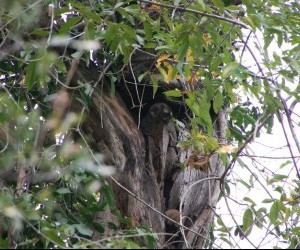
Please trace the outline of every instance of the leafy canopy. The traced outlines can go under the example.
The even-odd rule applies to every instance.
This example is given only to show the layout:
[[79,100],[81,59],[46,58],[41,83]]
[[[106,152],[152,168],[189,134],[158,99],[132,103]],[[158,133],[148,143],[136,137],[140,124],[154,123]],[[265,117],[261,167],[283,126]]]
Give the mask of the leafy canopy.
[[[218,149],[228,173],[237,161],[243,168],[247,165],[239,157],[250,141],[265,131],[271,134],[274,121],[287,121],[285,128],[293,133],[299,124],[293,123],[294,108],[299,100],[299,41],[300,25],[298,1],[281,1],[277,0],[259,1],[223,1],[219,0],[205,1],[201,0],[195,1],[95,1],[51,1],[43,0],[18,1],[2,0],[0,4],[1,27],[0,76],[1,85],[0,100],[0,133],[1,153],[0,164],[1,172],[9,171],[14,164],[38,167],[39,171],[61,170],[63,178],[58,175],[56,182],[39,182],[28,192],[23,192],[15,199],[15,185],[3,185],[0,197],[0,207],[5,220],[4,228],[8,231],[9,223],[19,226],[22,219],[26,222],[25,240],[20,244],[27,247],[77,247],[96,246],[90,240],[94,227],[103,232],[103,225],[92,223],[93,214],[107,206],[114,210],[118,219],[127,225],[131,223],[120,216],[115,208],[112,192],[105,184],[103,176],[112,172],[101,163],[101,157],[91,153],[83,137],[76,144],[65,135],[78,129],[79,116],[71,112],[65,118],[55,107],[58,101],[63,110],[68,104],[60,90],[65,86],[59,79],[67,79],[67,67],[75,57],[90,65],[90,51],[93,50],[93,58],[109,80],[113,90],[118,77],[115,72],[103,70],[107,64],[129,65],[133,51],[139,50],[149,51],[157,55],[156,68],[164,82],[178,80],[184,83],[185,88],[166,91],[165,96],[172,98],[182,98],[193,114],[190,120],[189,140],[180,142],[179,146],[208,154]],[[293,153],[290,160],[282,165],[289,174],[278,174],[271,169],[272,175],[263,186],[265,190],[270,187],[280,195],[266,198],[261,206],[248,197],[243,198],[247,206],[241,219],[235,219],[235,227],[226,227],[220,216],[214,225],[211,241],[220,240],[234,246],[230,232],[248,240],[255,227],[264,228],[267,235],[271,234],[286,241],[293,249],[299,242],[299,174]],[[229,154],[232,148],[221,148],[216,139],[211,112],[217,113],[222,109],[228,110],[229,127],[227,131],[227,140],[238,148],[234,153]],[[89,83],[77,82],[75,88],[81,101],[88,109],[90,95],[94,87]],[[109,238],[103,244],[107,247],[138,247],[129,238],[119,241]],[[252,189],[258,182],[252,173],[248,182],[242,178],[237,179],[237,184]],[[45,127],[52,132],[44,146],[38,144],[39,134]],[[53,48],[67,46],[74,51],[71,55],[59,55]],[[100,187],[109,199],[102,207],[98,203]],[[152,247],[154,238],[150,236],[141,241],[141,246]],[[151,75],[154,96],[159,85],[157,75]],[[148,232],[146,228],[134,227],[130,233],[137,234]],[[230,196],[230,186],[226,181],[224,197]],[[2,247],[8,247],[8,239],[3,236],[5,240],[0,242]],[[294,135],[293,144],[299,145],[298,140]],[[199,134],[199,127],[205,128],[203,134]],[[137,77],[141,82],[144,74]],[[300,153],[299,146],[295,152]],[[125,233],[116,231],[120,235]]]

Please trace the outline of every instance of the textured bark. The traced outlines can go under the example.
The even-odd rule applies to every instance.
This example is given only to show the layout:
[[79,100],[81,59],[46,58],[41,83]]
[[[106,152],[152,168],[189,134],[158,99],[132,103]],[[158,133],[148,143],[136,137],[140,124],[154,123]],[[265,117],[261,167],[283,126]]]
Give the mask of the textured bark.
[[[214,154],[210,159],[210,167],[211,171],[206,172],[189,167],[186,168],[176,176],[170,195],[168,209],[179,209],[182,220],[181,221],[187,226],[199,234],[186,230],[181,230],[181,233],[185,235],[185,237],[181,236],[178,240],[182,242],[176,243],[172,247],[179,248],[200,248],[204,247],[214,216],[214,211],[220,192],[220,181],[215,179],[222,175],[224,169],[217,154]],[[221,111],[215,124],[215,131],[218,135],[219,141],[224,143],[225,139],[226,119],[225,112]],[[180,161],[184,162],[187,157],[183,152],[180,156]],[[216,178],[211,180],[210,177]]]
[[[148,150],[144,136],[138,126],[138,121],[134,119],[130,111],[131,103],[121,101],[124,93],[120,92],[112,97],[105,87],[96,89],[92,97],[93,105],[86,114],[86,119],[82,126],[83,131],[89,140],[90,144],[95,151],[105,155],[105,163],[117,167],[117,172],[114,178],[122,185],[150,206],[165,214],[168,211],[180,211],[181,218],[184,225],[194,230],[194,233],[186,229],[180,231],[178,226],[166,222],[164,218],[130,194],[114,181],[109,181],[114,191],[118,209],[122,215],[130,218],[132,222],[152,227],[154,232],[158,233],[169,232],[173,233],[178,232],[177,237],[172,238],[160,236],[158,247],[173,248],[203,248],[214,216],[214,210],[220,193],[219,180],[208,180],[207,178],[212,176],[216,177],[221,176],[223,169],[217,154],[213,155],[210,160],[211,172],[208,173],[188,167],[182,171],[177,167],[165,176],[165,192],[161,192],[157,179],[156,166],[147,160]],[[95,71],[91,74],[91,70],[81,65],[75,76],[74,81],[80,80],[84,82],[96,82],[100,72]],[[221,142],[224,142],[226,123],[226,119],[222,110],[215,123],[215,132]],[[95,215],[95,220],[100,223],[105,224],[110,221],[117,223],[115,218],[108,210],[100,214]],[[179,152],[180,163],[186,161],[188,154],[184,152]],[[78,111],[82,108],[79,103],[74,103],[73,108]],[[93,240],[98,240],[101,235],[95,232]],[[194,186],[194,182],[200,182]]]
[[[172,237],[159,236],[158,247],[171,248],[203,248],[214,216],[214,212],[220,191],[219,182],[216,178],[222,175],[223,168],[217,154],[212,156],[210,160],[211,171],[208,173],[188,167],[181,171],[178,166],[179,162],[184,163],[188,157],[188,153],[175,150],[174,145],[166,150],[166,143],[170,138],[165,139],[161,138],[161,145],[163,154],[167,159],[164,164],[168,165],[168,154],[177,152],[178,160],[173,167],[167,168],[172,170],[163,172],[164,180],[157,179],[159,167],[162,163],[159,155],[156,160],[149,161],[149,146],[146,139],[138,125],[137,115],[130,110],[132,103],[125,100],[122,88],[118,89],[116,95],[111,95],[105,79],[100,86],[99,79],[99,72],[94,68],[89,68],[80,63],[70,84],[76,84],[78,80],[82,82],[89,82],[93,85],[97,85],[91,97],[91,104],[84,112],[85,119],[81,127],[81,131],[93,150],[104,155],[106,164],[114,166],[117,170],[113,177],[117,182],[112,179],[108,181],[114,192],[116,201],[116,207],[123,216],[130,218],[132,223],[151,227],[155,233],[178,233]],[[113,212],[107,207],[105,211],[95,214],[94,220],[105,227],[105,235],[110,235],[114,232],[108,228],[108,223],[112,222],[121,227]],[[46,173],[40,172],[33,175],[30,180],[31,183],[37,183],[41,181],[54,181],[69,170],[63,167],[59,172],[55,169]],[[15,171],[14,166],[0,174],[0,179],[15,180],[21,190],[24,186],[21,181],[17,182],[18,175],[20,180],[25,180],[26,171]],[[215,123],[215,133],[221,143],[225,142],[226,116],[222,110]],[[80,114],[84,107],[74,95],[70,109]],[[175,224],[168,221],[155,210],[168,215],[176,221],[193,230],[181,229]],[[103,234],[95,230],[92,240],[98,240],[102,238]],[[166,133],[167,127],[159,127],[162,138]],[[181,118],[185,116],[186,109],[181,109],[183,113],[177,112]],[[162,102],[162,96],[158,99],[153,99],[153,103]],[[142,117],[146,116],[147,110],[141,109]],[[214,180],[207,180],[210,176],[215,176]],[[135,195],[130,194],[128,190]]]
[[[117,97],[109,96],[106,92],[101,95],[94,95],[93,100],[96,108],[88,114],[88,118],[84,126],[87,132],[92,135],[92,139],[91,144],[93,148],[106,156],[106,163],[117,167],[117,174],[113,177],[121,184],[151,206],[161,210],[157,205],[160,204],[157,184],[155,181],[155,176],[152,168],[145,164],[145,143],[144,138],[130,114]],[[113,187],[115,194],[118,208],[123,216],[129,217],[135,223],[152,227],[155,232],[164,232],[164,227],[163,220],[158,218],[157,214],[129,194],[114,182],[109,182]],[[107,214],[103,218],[107,220]]]

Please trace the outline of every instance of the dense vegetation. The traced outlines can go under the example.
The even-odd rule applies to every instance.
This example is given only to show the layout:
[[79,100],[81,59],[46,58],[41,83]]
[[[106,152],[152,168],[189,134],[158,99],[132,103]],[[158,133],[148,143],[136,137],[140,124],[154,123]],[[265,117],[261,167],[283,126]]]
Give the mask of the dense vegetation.
[[[127,151],[107,157],[112,151],[104,144],[98,145],[97,136],[106,142],[114,142],[122,138],[135,149],[145,142],[138,128],[151,103],[167,101],[173,109],[174,120],[181,135],[176,145],[181,155],[188,154],[180,163],[181,172],[189,168],[202,174],[199,181],[216,191],[214,199],[205,201],[215,219],[213,223],[209,219],[202,234],[192,231],[193,237],[186,232],[196,229],[186,222],[182,229],[182,213],[175,229],[181,233],[179,247],[201,247],[214,248],[248,246],[259,249],[267,243],[271,246],[296,248],[300,243],[299,208],[300,172],[299,167],[300,144],[299,140],[299,62],[300,6],[298,1],[269,0],[265,1],[203,0],[130,1],[110,0],[69,1],[49,0],[0,0],[0,176],[1,248],[78,248],[95,247],[112,248],[167,247],[153,225],[140,224],[139,215],[126,214],[127,209],[118,207],[124,201],[150,204],[146,198],[152,191],[142,189],[144,181],[135,179],[127,164],[134,162]],[[283,133],[283,145],[289,155],[275,158],[267,166],[261,159],[262,155],[250,146],[251,142],[267,133],[273,134],[274,143],[279,133]],[[122,168],[123,178],[138,183],[135,190],[127,190],[114,176]],[[212,155],[219,158],[218,171],[210,175]],[[198,193],[191,187],[185,190],[189,197],[198,197]],[[115,115],[119,117],[110,127],[104,124]],[[236,204],[242,204],[242,214],[234,214]],[[258,201],[252,191],[258,191],[263,198]],[[117,124],[124,127],[123,135],[115,128]],[[109,117],[100,111],[106,108],[111,111]],[[157,219],[163,216],[150,206]],[[110,110],[110,104],[126,110]],[[274,131],[274,124],[280,124],[280,130]],[[262,232],[258,241],[255,231]],[[114,154],[119,151],[119,147],[115,144]],[[223,207],[214,207],[217,200]],[[191,219],[195,227],[199,221]],[[160,234],[173,233],[173,229]],[[240,192],[245,187],[248,194]],[[205,207],[198,216],[204,215]],[[198,233],[201,239],[193,238]]]

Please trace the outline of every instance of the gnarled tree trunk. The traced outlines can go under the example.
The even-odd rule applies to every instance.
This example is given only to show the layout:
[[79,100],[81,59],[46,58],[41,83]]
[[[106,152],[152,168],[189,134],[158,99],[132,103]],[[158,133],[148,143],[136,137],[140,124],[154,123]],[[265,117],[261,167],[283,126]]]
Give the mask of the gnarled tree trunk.
[[[109,184],[113,187],[118,208],[123,216],[129,217],[133,223],[152,227],[153,231],[160,234],[158,247],[171,248],[202,248],[206,242],[208,233],[214,217],[214,211],[220,192],[220,184],[218,178],[222,175],[223,168],[217,153],[210,157],[210,166],[206,172],[188,166],[182,170],[178,167],[179,162],[185,162],[188,156],[188,152],[178,152],[178,161],[172,171],[164,176],[164,191],[160,191],[161,184],[157,178],[157,167],[155,161],[149,161],[149,139],[144,135],[139,127],[138,115],[131,111],[131,104],[121,91],[112,96],[106,86],[104,81],[104,86],[95,89],[92,97],[93,105],[86,113],[86,119],[82,125],[82,132],[90,138],[90,144],[92,148],[105,156],[105,163],[115,166],[117,170]],[[79,80],[86,82],[97,81],[99,73],[91,71],[80,65],[73,80]],[[224,142],[226,123],[225,113],[221,111],[215,122],[215,131],[220,142]],[[112,213],[106,212],[95,215],[95,219],[104,224],[110,221],[116,222]],[[161,214],[166,214],[176,220],[178,224],[173,223]],[[82,108],[79,103],[74,102],[72,107],[78,111]],[[94,240],[100,239],[101,235],[94,231]],[[163,97],[152,100],[152,103],[161,102]],[[173,233],[174,237],[164,236],[165,233]],[[142,117],[146,116],[142,108]],[[154,61],[144,62],[149,65]],[[180,228],[179,223],[186,226]]]

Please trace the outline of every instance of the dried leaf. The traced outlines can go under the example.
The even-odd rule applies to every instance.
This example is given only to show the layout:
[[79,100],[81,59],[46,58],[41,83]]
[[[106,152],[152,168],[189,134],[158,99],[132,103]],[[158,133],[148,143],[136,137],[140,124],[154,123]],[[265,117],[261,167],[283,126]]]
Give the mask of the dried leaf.
[[188,158],[187,163],[191,168],[198,169],[205,172],[208,172],[208,168],[211,172],[212,171],[210,165],[210,161],[209,161],[212,154],[208,155],[202,155],[199,153],[195,152]]

